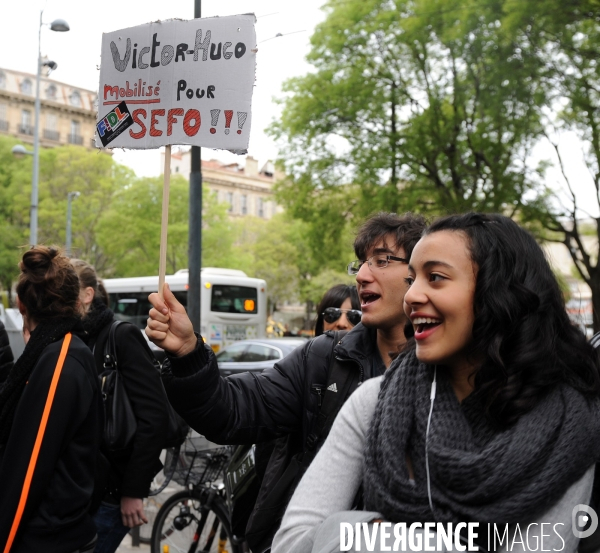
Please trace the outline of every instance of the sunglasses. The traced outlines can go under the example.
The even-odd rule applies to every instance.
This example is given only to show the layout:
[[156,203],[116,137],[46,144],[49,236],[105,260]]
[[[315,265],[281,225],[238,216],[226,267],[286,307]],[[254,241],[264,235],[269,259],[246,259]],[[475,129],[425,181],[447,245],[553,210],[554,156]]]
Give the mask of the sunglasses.
[[325,321],[330,324],[335,322],[341,317],[342,313],[345,313],[348,320],[354,327],[357,324],[361,321],[362,311],[353,309],[349,310],[334,307],[326,308],[322,314]]

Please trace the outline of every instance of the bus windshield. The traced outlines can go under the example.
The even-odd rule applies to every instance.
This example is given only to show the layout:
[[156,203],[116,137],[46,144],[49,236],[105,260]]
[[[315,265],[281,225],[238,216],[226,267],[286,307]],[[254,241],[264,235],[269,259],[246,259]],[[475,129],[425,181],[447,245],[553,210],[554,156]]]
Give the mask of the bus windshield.
[[257,314],[257,289],[253,287],[236,286],[228,285],[215,285],[212,286],[211,303],[211,311],[224,313],[253,314]]

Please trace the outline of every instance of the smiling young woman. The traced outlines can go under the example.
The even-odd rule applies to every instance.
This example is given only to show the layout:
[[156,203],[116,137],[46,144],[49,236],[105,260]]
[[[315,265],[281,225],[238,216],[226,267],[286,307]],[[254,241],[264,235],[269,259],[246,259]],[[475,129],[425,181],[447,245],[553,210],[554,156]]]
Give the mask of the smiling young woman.
[[[442,218],[431,225],[415,248],[410,263],[408,282],[411,286],[405,298],[405,310],[415,329],[417,359],[423,363],[445,365],[454,380],[472,391],[483,406],[488,420],[499,428],[507,428],[542,400],[545,395],[562,384],[567,384],[587,396],[598,397],[600,393],[600,378],[595,353],[580,330],[570,322],[558,283],[542,250],[531,235],[506,216],[471,213]],[[430,315],[431,322],[422,324],[422,315]]]
[[454,232],[446,230],[423,237],[413,251],[408,269],[409,275],[406,280],[410,287],[405,297],[405,312],[413,324],[418,361],[431,364],[442,363],[451,371],[456,392],[462,400],[473,390],[469,378],[475,368],[475,361],[470,350],[473,340],[475,280],[477,271],[470,254],[468,236],[463,232]]
[[[441,218],[427,229],[411,254],[406,281],[405,312],[413,324],[416,347],[401,354],[382,378],[365,382],[342,408],[328,438],[297,489],[274,542],[273,553],[324,553],[338,549],[319,548],[339,535],[341,522],[355,523],[383,520],[395,523],[479,523],[479,545],[485,548],[487,523],[527,528],[528,538],[545,540],[545,548],[574,552],[579,541],[570,527],[574,507],[589,502],[595,464],[600,457],[600,371],[596,354],[583,335],[568,319],[559,286],[541,248],[531,235],[505,216],[472,213]],[[366,512],[348,511],[361,484]],[[543,532],[543,522],[564,529],[553,543]]]

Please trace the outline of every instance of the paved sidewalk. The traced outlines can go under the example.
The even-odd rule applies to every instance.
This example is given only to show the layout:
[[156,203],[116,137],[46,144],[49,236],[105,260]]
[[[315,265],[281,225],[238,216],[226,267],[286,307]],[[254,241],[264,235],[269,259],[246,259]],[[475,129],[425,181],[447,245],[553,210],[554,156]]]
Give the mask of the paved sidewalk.
[[133,547],[131,544],[131,536],[127,535],[117,550],[117,553],[146,553],[150,551],[150,546],[148,545],[142,544],[138,547]]

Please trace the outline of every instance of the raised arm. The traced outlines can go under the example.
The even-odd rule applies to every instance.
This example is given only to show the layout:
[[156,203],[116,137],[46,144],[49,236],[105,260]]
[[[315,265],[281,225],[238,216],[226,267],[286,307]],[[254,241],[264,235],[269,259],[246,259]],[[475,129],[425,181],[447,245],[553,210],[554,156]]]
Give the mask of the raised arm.
[[197,431],[216,443],[239,444],[250,444],[268,440],[290,433],[299,431],[302,427],[302,420],[305,412],[304,397],[306,373],[302,348],[298,348],[275,366],[258,374],[246,372],[224,378],[220,376],[215,356],[209,346],[199,343],[191,353],[182,357],[169,357],[170,363],[163,370],[163,379],[169,400],[178,413]]
[[165,284],[164,303],[156,293],[148,296],[152,306],[146,331],[149,338],[168,353],[167,362],[163,372],[163,380],[170,402],[179,414],[197,431],[216,443],[241,444],[252,444],[306,429],[305,421],[316,411],[317,396],[310,393],[311,385],[325,385],[334,343],[331,335],[323,335],[297,349],[275,365],[259,374],[245,373],[224,378],[220,376],[216,359],[210,347],[197,338],[185,310]]

